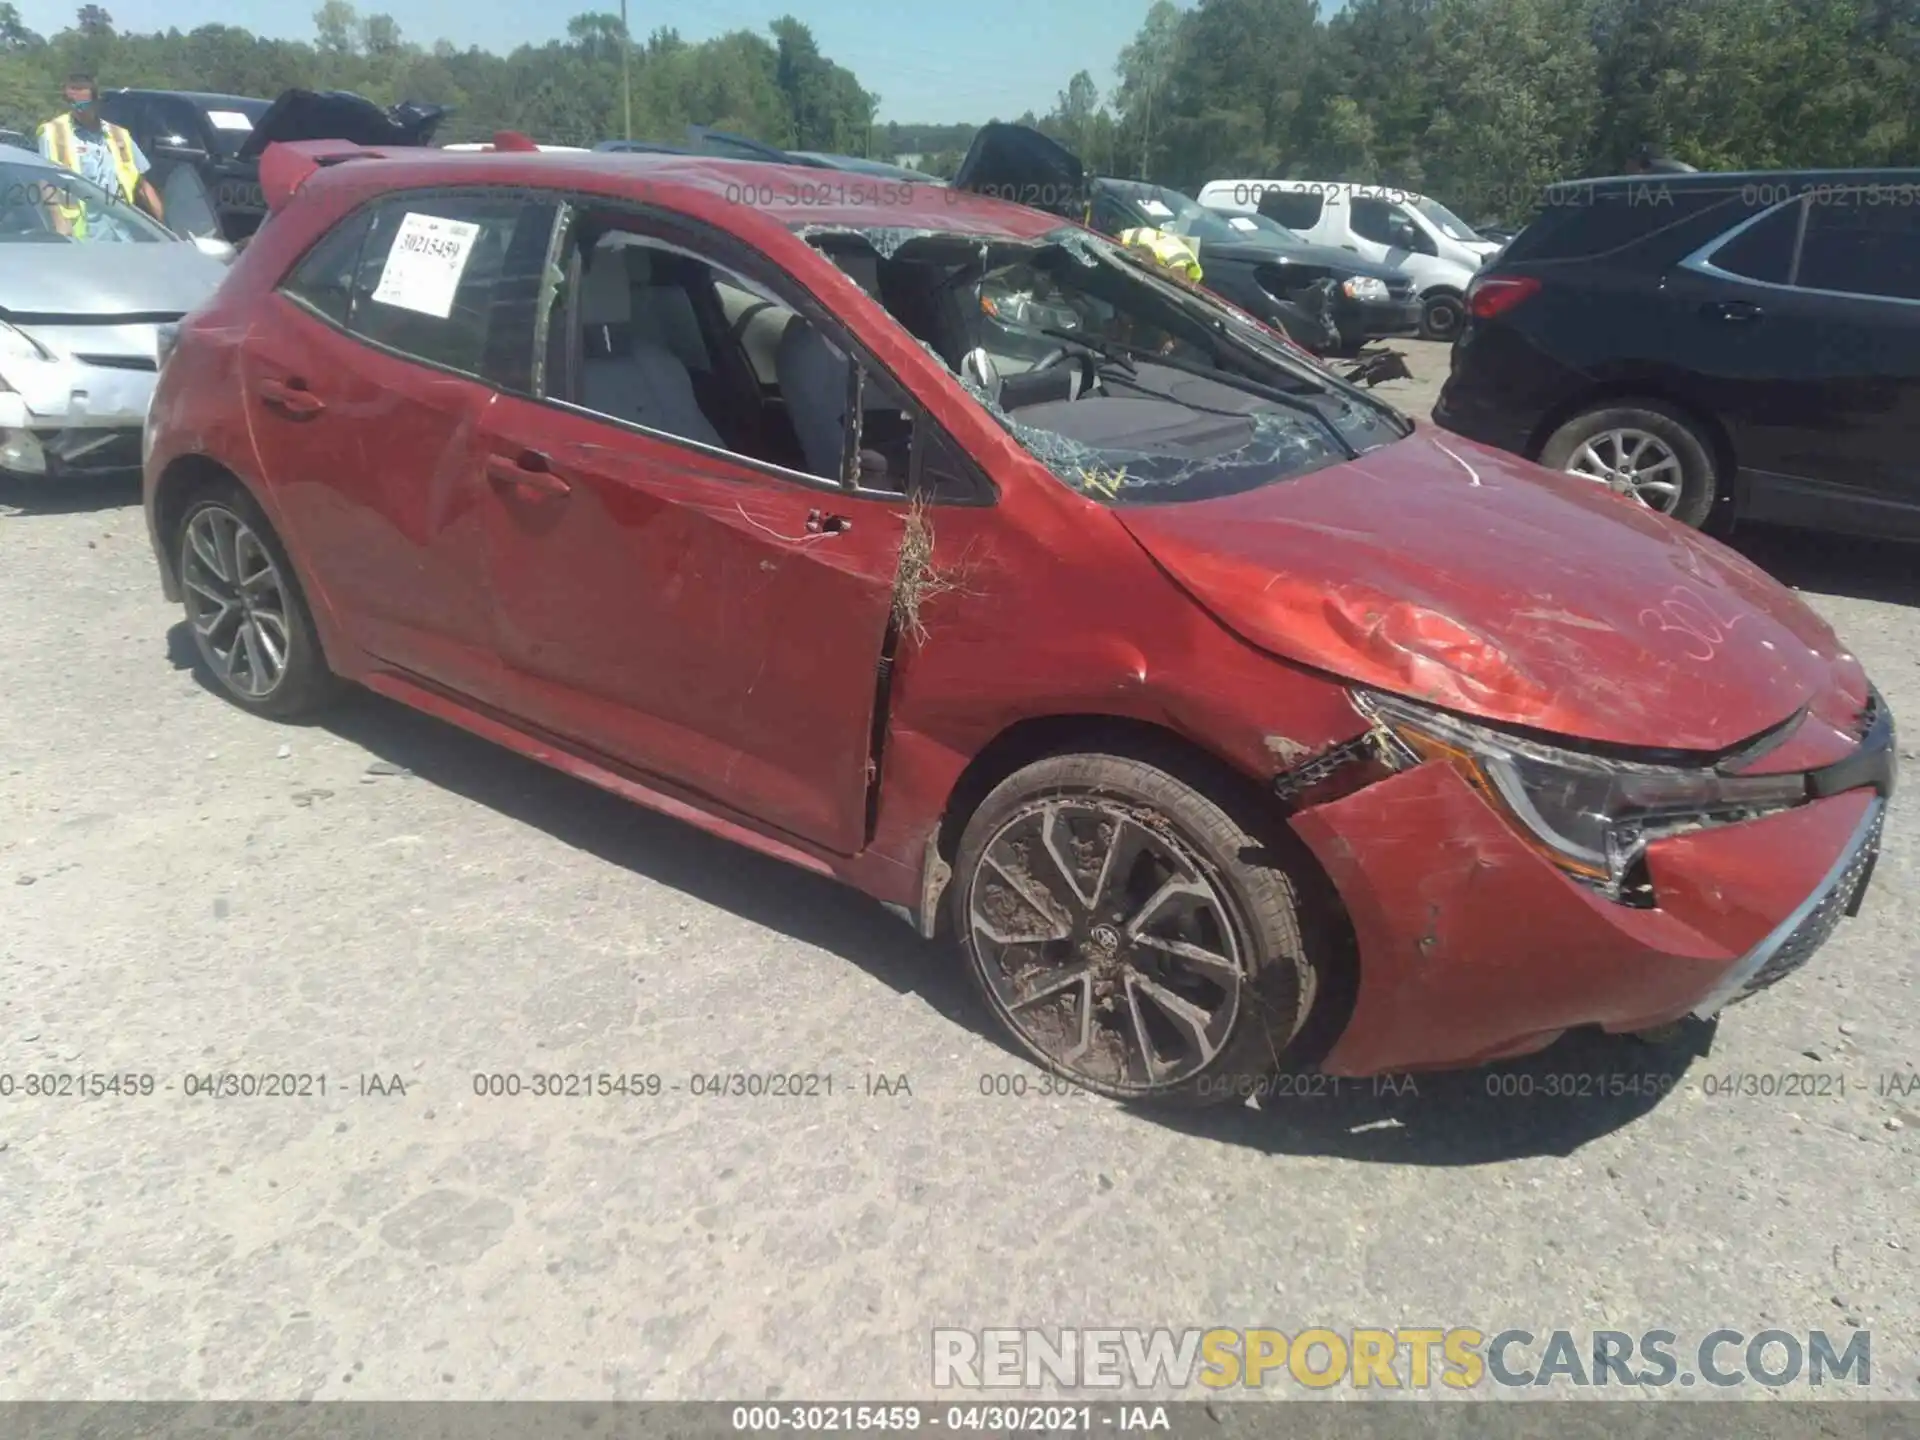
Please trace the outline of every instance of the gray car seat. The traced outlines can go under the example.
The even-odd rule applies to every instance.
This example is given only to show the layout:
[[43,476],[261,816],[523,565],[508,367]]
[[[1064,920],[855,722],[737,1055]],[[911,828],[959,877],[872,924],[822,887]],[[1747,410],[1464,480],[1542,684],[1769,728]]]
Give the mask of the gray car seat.
[[795,314],[782,334],[775,358],[778,385],[809,472],[821,478],[839,482],[843,477],[850,362],[803,317]]
[[616,250],[603,249],[590,253],[580,294],[580,321],[586,340],[581,366],[580,404],[596,412],[717,448],[724,448],[723,440],[698,405],[688,368],[664,343],[634,336],[632,294],[627,263]]

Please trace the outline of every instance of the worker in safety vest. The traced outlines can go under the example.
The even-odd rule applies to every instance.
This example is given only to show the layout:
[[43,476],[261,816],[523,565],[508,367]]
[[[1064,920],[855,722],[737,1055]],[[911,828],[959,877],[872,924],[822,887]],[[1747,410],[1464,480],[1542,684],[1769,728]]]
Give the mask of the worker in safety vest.
[[1121,232],[1116,238],[1123,246],[1138,251],[1181,278],[1198,283],[1203,274],[1196,249],[1190,241],[1180,236],[1149,227],[1136,227]]
[[[157,192],[146,178],[150,163],[128,131],[101,118],[98,109],[98,88],[92,76],[79,74],[69,76],[64,91],[68,109],[38,128],[39,153],[52,162],[78,174],[130,204],[138,204],[159,221],[164,221],[164,208]],[[82,239],[88,234],[89,218],[77,195],[70,195],[63,201],[56,200],[53,208],[55,224],[62,232]]]

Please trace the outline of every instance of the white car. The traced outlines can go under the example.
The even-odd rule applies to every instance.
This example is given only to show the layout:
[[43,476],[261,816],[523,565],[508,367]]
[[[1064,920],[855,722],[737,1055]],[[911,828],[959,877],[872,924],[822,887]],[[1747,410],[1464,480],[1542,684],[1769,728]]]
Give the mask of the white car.
[[1284,225],[1309,242],[1342,248],[1407,273],[1423,303],[1422,335],[1431,339],[1451,340],[1465,319],[1465,290],[1481,264],[1501,249],[1431,198],[1384,186],[1302,180],[1226,180],[1209,181],[1198,194],[1202,204],[1227,214],[1262,214]]
[[[106,190],[29,152],[0,149],[0,474],[10,478],[132,474],[140,468],[142,428],[173,324],[215,293],[234,248],[217,238],[183,239]],[[85,226],[68,226],[57,217],[70,208],[84,212]]]

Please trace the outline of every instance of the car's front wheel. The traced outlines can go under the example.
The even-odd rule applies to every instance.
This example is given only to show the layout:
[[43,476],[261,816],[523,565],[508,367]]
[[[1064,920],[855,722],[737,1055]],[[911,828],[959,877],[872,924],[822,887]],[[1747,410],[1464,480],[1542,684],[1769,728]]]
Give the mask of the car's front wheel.
[[959,846],[950,893],[955,930],[980,991],[1020,1047],[1053,1072],[1097,1093],[1124,1100],[1194,1105],[1242,1099],[1276,1070],[1313,1009],[1325,959],[1313,944],[1302,851],[1282,827],[1263,825],[1244,801],[1141,758],[1105,753],[1056,755],[1030,764],[1000,783],[973,814]]
[[1689,526],[1700,527],[1711,514],[1720,485],[1712,448],[1685,416],[1655,401],[1606,402],[1567,421],[1550,437],[1541,451],[1540,464],[1603,484]]
[[1442,291],[1424,297],[1420,326],[1420,336],[1424,339],[1449,342],[1457,337],[1464,323],[1466,313],[1462,297],[1452,292]]
[[270,717],[288,719],[314,711],[335,697],[341,684],[328,668],[310,614],[287,557],[263,512],[236,482],[204,490],[189,502],[178,529],[176,557],[188,627],[202,668],[224,695],[242,708]]

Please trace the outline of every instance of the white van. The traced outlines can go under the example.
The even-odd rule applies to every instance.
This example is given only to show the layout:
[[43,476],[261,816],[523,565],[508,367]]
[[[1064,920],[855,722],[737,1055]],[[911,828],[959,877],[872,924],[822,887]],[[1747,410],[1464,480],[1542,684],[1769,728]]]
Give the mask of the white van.
[[1426,197],[1385,186],[1300,180],[1216,180],[1205,185],[1197,196],[1201,204],[1228,214],[1261,214],[1283,224],[1311,243],[1340,247],[1409,274],[1423,303],[1422,333],[1425,338],[1451,340],[1465,319],[1464,299],[1466,287],[1481,264],[1502,247],[1482,237],[1445,207]]

